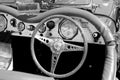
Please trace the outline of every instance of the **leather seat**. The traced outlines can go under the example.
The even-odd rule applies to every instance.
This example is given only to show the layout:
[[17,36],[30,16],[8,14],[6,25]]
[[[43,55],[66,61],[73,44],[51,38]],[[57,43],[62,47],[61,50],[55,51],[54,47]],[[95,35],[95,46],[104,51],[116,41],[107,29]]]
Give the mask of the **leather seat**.
[[54,78],[41,76],[39,75],[29,74],[27,73],[14,71],[10,71],[0,70],[0,80],[54,80]]

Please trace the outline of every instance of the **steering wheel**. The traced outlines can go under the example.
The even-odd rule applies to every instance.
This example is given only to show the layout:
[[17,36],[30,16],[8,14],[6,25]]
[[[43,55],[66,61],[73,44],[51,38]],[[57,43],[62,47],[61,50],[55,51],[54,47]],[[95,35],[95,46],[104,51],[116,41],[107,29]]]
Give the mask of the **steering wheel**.
[[[62,15],[53,15],[51,16],[50,16],[42,20],[37,26],[33,33],[31,43],[32,56],[36,64],[41,71],[50,76],[58,78],[62,78],[67,77],[72,75],[80,69],[84,62],[86,58],[87,54],[87,46],[88,48],[87,44],[84,34],[84,33],[81,27],[80,28],[77,22],[76,22],[70,17]],[[74,23],[75,25],[78,29],[81,34],[82,39],[83,39],[84,44],[84,48],[83,46],[73,45],[75,44],[66,43],[62,38],[58,37],[54,37],[42,36],[40,35],[38,30],[40,30],[43,26],[42,27],[43,23],[44,23],[49,20],[54,18],[64,18]],[[70,51],[82,51],[84,53],[80,62],[76,68],[69,72],[64,74],[56,74],[54,73],[60,56],[63,52],[68,52]],[[35,38],[42,42],[43,43],[51,49],[52,53],[51,67],[51,71],[50,72],[44,69],[38,61],[35,54],[34,47],[34,40]],[[74,42],[73,40],[72,42]],[[70,40],[69,41],[70,43]]]
[[[75,16],[83,18],[87,20],[93,24],[96,28],[102,35],[103,38],[105,42],[106,48],[106,57],[104,66],[104,70],[102,75],[102,79],[109,80],[114,80],[115,76],[116,65],[117,59],[115,47],[116,45],[115,40],[109,28],[97,17],[91,13],[87,11],[75,8],[69,7],[61,7],[63,8],[58,8],[50,10],[41,14],[36,17],[29,19],[28,20],[28,21],[32,21],[36,22],[41,20],[40,25],[46,21],[46,20],[50,18],[50,16],[55,15],[61,14],[62,15]],[[74,70],[69,73],[63,74],[64,75],[59,75],[54,73],[54,70],[56,66],[56,63],[54,66],[52,70],[52,72],[49,72],[44,69],[37,60],[35,55],[34,48],[34,38],[36,38],[36,35],[39,28],[39,26],[38,26],[33,33],[31,41],[31,51],[33,59],[36,64],[40,70],[44,72],[46,74],[53,77],[60,78],[66,77],[71,75],[75,73],[77,69],[78,70],[81,67],[86,57],[87,47],[86,41],[84,35],[83,30],[82,32],[82,28],[79,27],[79,32],[80,30],[82,35],[83,34],[82,38],[84,39],[84,56],[85,54],[83,61],[81,61],[81,62]],[[58,60],[60,55],[59,49],[61,52],[61,48],[63,51],[63,47],[61,47],[62,46],[64,45],[62,44],[66,44],[60,39],[54,39],[38,36],[39,40],[48,45],[48,44],[51,45],[51,43],[55,45],[58,44],[59,47],[55,48],[56,50],[57,48],[58,52],[56,55],[54,52],[53,56],[57,56],[57,59],[53,59],[53,63],[54,61],[55,60],[55,63],[59,61]],[[73,19],[67,18],[68,19],[75,23],[77,25],[74,21],[71,20]],[[75,46],[76,48],[81,49],[79,48]],[[54,48],[52,48],[50,49],[55,49]],[[56,43],[57,42],[59,43]],[[59,44],[60,43],[60,46]]]

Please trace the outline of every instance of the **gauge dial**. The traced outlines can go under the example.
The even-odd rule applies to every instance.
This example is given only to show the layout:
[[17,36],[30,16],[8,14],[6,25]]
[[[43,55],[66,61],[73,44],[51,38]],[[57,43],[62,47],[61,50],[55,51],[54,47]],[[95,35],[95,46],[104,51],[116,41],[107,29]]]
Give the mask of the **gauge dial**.
[[39,25],[40,27],[39,26],[39,31],[40,33],[44,33],[46,31],[46,27],[45,24]]
[[19,22],[18,25],[18,31],[23,31],[25,28],[25,24],[23,22]]
[[71,39],[77,34],[78,30],[77,26],[72,22],[68,20],[66,20],[62,22],[58,25],[60,26],[59,32],[61,36],[65,39]]
[[7,27],[7,20],[5,16],[1,14],[0,15],[0,32],[4,31]]

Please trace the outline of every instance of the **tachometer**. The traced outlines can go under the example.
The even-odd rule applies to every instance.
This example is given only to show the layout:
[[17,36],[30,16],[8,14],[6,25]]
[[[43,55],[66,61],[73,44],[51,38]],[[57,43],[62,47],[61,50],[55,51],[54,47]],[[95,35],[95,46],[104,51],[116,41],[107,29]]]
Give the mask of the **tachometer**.
[[74,38],[77,33],[78,33],[78,29],[74,23],[68,20],[64,20],[60,22],[59,25],[59,33],[62,37],[62,38],[66,39],[70,39]]
[[7,21],[6,17],[2,14],[0,14],[0,32],[4,31],[7,27]]

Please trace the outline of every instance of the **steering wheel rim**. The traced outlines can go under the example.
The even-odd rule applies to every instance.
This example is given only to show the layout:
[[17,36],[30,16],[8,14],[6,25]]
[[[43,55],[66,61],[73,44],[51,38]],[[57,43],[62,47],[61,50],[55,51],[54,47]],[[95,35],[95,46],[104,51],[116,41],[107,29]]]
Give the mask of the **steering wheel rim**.
[[[77,23],[70,17],[63,15],[53,15],[51,16],[50,16],[42,20],[37,26],[32,35],[31,43],[31,47],[32,55],[34,61],[38,68],[44,73],[52,77],[58,78],[62,78],[70,76],[77,72],[82,66],[85,60],[87,55],[88,47],[87,42],[85,38],[84,33],[81,27],[79,27],[78,23]],[[43,68],[39,62],[38,61],[35,55],[34,46],[34,39],[37,32],[43,23],[50,20],[50,19],[54,19],[52,18],[64,18],[69,20],[73,22],[78,28],[78,29],[80,32],[82,36],[84,43],[84,51],[83,49],[84,53],[83,51],[83,56],[80,62],[76,68],[69,72],[64,74],[59,74],[61,75],[57,74],[54,73],[50,72],[49,72]]]

